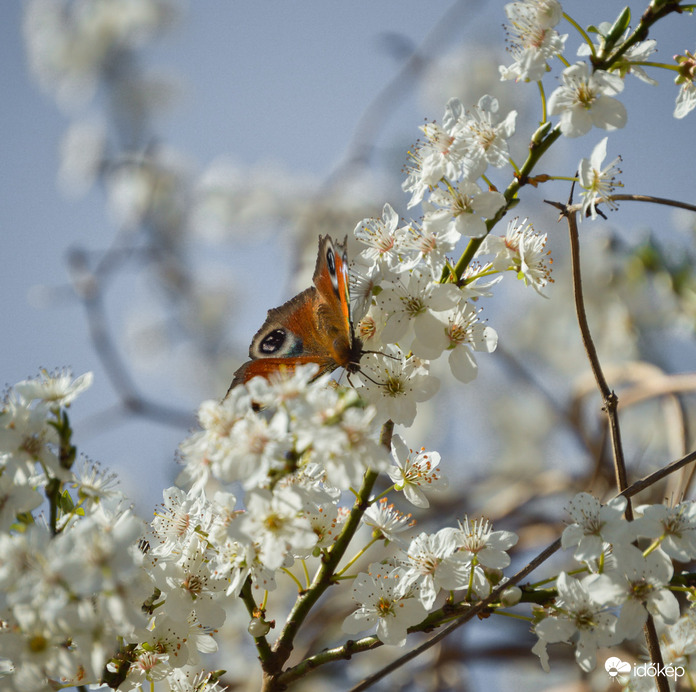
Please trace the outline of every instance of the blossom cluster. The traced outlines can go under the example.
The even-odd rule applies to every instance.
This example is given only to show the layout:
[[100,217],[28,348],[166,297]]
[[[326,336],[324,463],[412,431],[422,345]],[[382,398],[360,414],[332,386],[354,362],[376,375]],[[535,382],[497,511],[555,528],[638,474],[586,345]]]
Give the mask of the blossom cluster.
[[[135,544],[145,525],[130,513],[109,481],[86,461],[78,475],[70,469],[74,456],[66,436],[67,419],[61,412],[92,383],[91,372],[74,380],[67,371],[20,382],[8,393],[0,413],[0,596],[0,648],[6,663],[11,661],[15,689],[46,689],[45,677],[77,684],[83,679],[97,680],[108,655],[112,652],[115,637],[145,623],[139,608],[150,592]],[[76,506],[65,496],[61,502],[66,511],[58,524],[50,528],[39,516],[35,521],[32,516],[57,480],[74,484],[82,498]]]
[[[620,496],[604,505],[588,493],[580,493],[569,503],[568,510],[572,521],[562,533],[562,546],[567,549],[575,548],[573,558],[584,566],[585,570],[574,570],[575,577],[564,571],[556,578],[557,597],[552,605],[538,611],[534,628],[539,640],[532,650],[538,655],[545,670],[549,670],[549,658],[546,648],[549,643],[574,642],[576,663],[586,672],[595,668],[598,647],[619,646],[622,642],[640,637],[649,614],[653,616],[661,629],[676,636],[678,630],[670,628],[680,621],[680,606],[671,586],[674,570],[673,562],[688,563],[696,559],[696,502],[684,502],[672,507],[664,505],[644,505],[637,508],[634,520],[628,521],[624,515],[627,499]],[[696,634],[692,614],[685,620],[681,621],[690,624],[692,635]],[[680,658],[671,654],[674,663]],[[646,541],[644,549],[636,547]]]
[[[359,377],[362,397],[377,406],[383,417],[408,426],[414,421],[417,403],[431,398],[440,384],[430,372],[430,363],[447,354],[452,375],[461,382],[470,383],[477,375],[475,352],[493,352],[497,345],[497,332],[481,320],[477,300],[491,296],[491,288],[510,270],[539,293],[552,280],[549,253],[545,248],[546,236],[537,234],[528,220],[512,219],[503,238],[488,233],[507,207],[506,197],[495,189],[483,190],[477,182],[489,166],[502,167],[508,164],[507,140],[514,134],[515,110],[500,119],[497,99],[485,95],[470,114],[456,98],[448,102],[442,124],[428,123],[421,128],[426,138],[411,154],[411,163],[403,188],[412,195],[408,206],[424,205],[423,219],[401,223],[394,209],[386,203],[381,218],[366,218],[355,227],[354,234],[364,248],[353,261],[351,281],[352,316],[367,353],[362,359]],[[449,260],[461,238],[478,241],[474,262],[459,273]]]
[[[329,553],[343,530],[350,509],[341,504],[342,491],[360,483],[368,470],[392,478],[392,490],[417,507],[427,507],[431,496],[447,486],[437,452],[412,451],[395,435],[390,451],[376,441],[375,408],[364,405],[354,391],[330,388],[327,375],[312,382],[317,368],[305,365],[288,378],[256,379],[234,390],[223,402],[204,402],[199,411],[201,430],[182,443],[180,484],[190,489],[170,488],[149,526],[134,516],[111,480],[86,461],[78,473],[67,460],[72,449],[66,406],[92,382],[90,373],[74,381],[67,371],[18,383],[7,395],[0,417],[0,479],[3,491],[3,523],[0,529],[0,620],[5,680],[15,689],[48,689],[53,684],[89,684],[102,680],[127,691],[164,679],[181,690],[217,690],[216,678],[196,672],[201,666],[200,654],[216,652],[215,634],[244,590],[269,594],[297,562],[307,563]],[[389,558],[354,576],[352,593],[359,607],[343,624],[347,633],[373,629],[384,644],[404,644],[407,628],[421,622],[434,608],[440,590],[464,591],[467,599],[486,596],[509,562],[506,552],[517,540],[513,533],[493,530],[487,521],[467,521],[431,534],[414,532],[414,522],[382,498],[372,497],[360,511],[361,524],[374,536],[360,554],[376,543],[392,546]],[[73,490],[60,494],[48,525],[41,515],[28,519],[56,480]],[[259,637],[267,626],[262,608],[250,624],[250,632]],[[226,486],[239,482],[246,491],[241,505]]]
[[423,621],[434,605],[441,591],[462,592],[462,600],[468,601],[489,596],[493,576],[509,565],[510,559],[506,551],[517,543],[517,535],[507,531],[494,531],[487,521],[470,522],[467,518],[458,528],[446,527],[432,534],[422,532],[405,545],[389,560],[369,565],[366,572],[359,573],[353,582],[352,593],[358,607],[343,621],[343,630],[349,634],[356,634],[376,627],[376,634],[383,643],[393,645],[405,645],[408,628]]
[[[593,30],[598,36],[597,45],[591,44],[586,34],[577,52],[578,56],[605,59],[624,42],[628,46],[617,53],[608,69],[592,69],[583,61],[567,66],[562,75],[563,85],[554,91],[549,102],[550,114],[561,114],[561,130],[565,136],[574,137],[584,134],[593,126],[611,130],[623,127],[626,121],[626,109],[613,97],[624,89],[622,81],[628,73],[653,86],[658,83],[646,73],[644,68],[650,55],[656,51],[656,41],[652,39],[634,41],[627,24],[630,14],[623,10],[616,22],[600,22]],[[556,28],[564,15],[560,0],[519,0],[506,4],[505,9],[508,20],[508,51],[513,58],[513,64],[499,67],[501,80],[540,81],[551,70],[550,61],[562,55],[568,36],[559,34]],[[680,86],[674,112],[674,118],[684,118],[696,105],[696,90],[693,55],[686,49],[684,56],[673,56],[677,65],[675,83]]]
[[[465,518],[455,526],[426,533],[388,501],[387,494],[402,493],[404,500],[421,509],[447,485],[436,451],[410,450],[399,436],[392,437],[391,454],[377,441],[376,408],[364,404],[353,390],[332,388],[326,375],[315,380],[315,365],[298,368],[291,376],[256,379],[234,389],[223,402],[204,402],[199,411],[201,429],[182,443],[180,486],[166,490],[164,501],[149,526],[134,516],[109,478],[87,462],[74,472],[66,407],[92,382],[90,373],[74,380],[67,371],[20,382],[8,392],[0,417],[0,479],[4,498],[0,541],[0,616],[4,674],[13,689],[48,689],[52,682],[82,684],[102,680],[127,691],[165,679],[178,690],[216,690],[217,677],[199,671],[203,655],[217,651],[216,635],[240,596],[258,601],[255,594],[272,594],[299,561],[306,567],[329,555],[346,532],[348,515],[355,513],[373,537],[350,559],[344,557],[335,574],[349,580],[354,608],[342,624],[348,635],[373,632],[384,645],[404,645],[410,628],[437,622],[447,597],[450,606],[486,598],[505,578],[516,534],[493,529],[489,521]],[[682,614],[672,589],[675,562],[696,560],[696,503],[640,506],[631,522],[623,517],[627,502],[622,496],[605,504],[582,492],[569,503],[571,522],[563,532],[562,544],[583,567],[557,576],[555,601],[536,609],[533,627],[539,641],[533,649],[548,670],[547,644],[574,641],[577,662],[584,671],[595,667],[598,647],[615,646],[638,637],[649,612],[663,629],[668,659],[676,665],[695,650],[694,616]],[[342,491],[360,484],[368,472],[389,477],[394,484],[378,497],[369,495],[362,505],[344,505]],[[62,494],[53,523],[29,518],[57,479],[75,492]],[[269,632],[264,605],[255,611],[248,629],[256,638]],[[376,544],[382,557],[356,573],[345,573]],[[495,607],[513,607],[524,595],[516,587]],[[241,504],[227,486],[234,483],[246,490]]]
[[[210,649],[210,638],[201,633],[200,620],[209,617],[203,593],[195,611],[181,604],[183,591],[172,566],[165,572],[151,553],[143,551],[148,525],[136,516],[114,483],[114,478],[86,459],[77,460],[66,409],[92,382],[91,372],[74,379],[68,371],[42,372],[39,377],[19,382],[8,392],[0,410],[0,682],[3,690],[55,690],[57,685],[82,685],[118,679],[122,689],[136,689],[141,681],[157,679],[165,663],[172,690],[214,692],[218,686],[212,675],[183,668],[196,660],[193,652]],[[162,593],[174,592],[156,617],[157,625],[143,610],[159,585]],[[108,663],[118,652],[118,641],[126,642],[128,680],[120,679],[116,662]],[[193,550],[181,559],[196,562]],[[51,508],[46,517],[45,498],[49,499]]]
[[[332,549],[348,514],[340,507],[341,491],[359,485],[366,471],[385,472],[395,484],[390,488],[417,507],[428,507],[428,496],[445,488],[448,481],[439,470],[440,454],[423,450],[413,452],[396,434],[391,441],[391,461],[386,449],[376,442],[375,407],[362,404],[355,391],[328,387],[328,375],[311,382],[316,373],[315,365],[299,367],[292,375],[257,378],[232,390],[223,403],[207,402],[201,407],[201,430],[181,445],[182,461],[187,465],[178,481],[202,488],[213,479],[240,482],[247,490],[240,511],[228,511],[225,525],[216,527],[199,517],[189,523],[205,534],[208,545],[216,547],[210,561],[216,576],[228,579],[227,593],[237,594],[248,577],[256,589],[274,590],[277,584],[276,571]],[[506,552],[518,539],[510,532],[493,530],[488,522],[464,520],[457,528],[445,528],[431,534],[422,531],[414,536],[413,522],[384,499],[371,498],[360,520],[373,531],[373,540],[391,544],[389,558],[372,564],[354,578],[352,593],[359,606],[344,622],[343,629],[351,635],[374,628],[383,644],[404,645],[408,627],[419,624],[433,609],[440,591],[465,591],[465,599],[485,597],[510,560]],[[224,504],[232,509],[235,502],[227,495]],[[188,501],[182,514],[192,515]],[[218,493],[212,504],[222,502]]]

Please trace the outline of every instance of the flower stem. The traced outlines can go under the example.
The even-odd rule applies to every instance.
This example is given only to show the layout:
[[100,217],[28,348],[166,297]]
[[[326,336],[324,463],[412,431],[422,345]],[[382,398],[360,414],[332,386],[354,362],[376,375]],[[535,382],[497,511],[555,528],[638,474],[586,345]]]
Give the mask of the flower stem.
[[510,618],[517,619],[532,623],[534,620],[534,618],[529,616],[524,616],[520,614],[499,610],[495,609],[497,610],[493,610],[493,614]]
[[562,15],[564,19],[574,27],[582,37],[589,47],[593,58],[597,57],[595,47],[590,37],[585,31],[574,19],[564,12]]
[[296,583],[298,589],[298,593],[303,591],[303,587],[299,580],[288,568],[282,566],[281,571],[282,571],[287,575]]
[[540,95],[542,107],[542,116],[540,124],[546,123],[548,117],[547,112],[547,103],[545,95],[545,91],[541,79],[537,83]]
[[374,537],[362,548],[358,552],[340,571],[336,573],[335,577],[338,578],[344,575],[344,574],[361,556],[365,554],[370,547],[376,542],[382,538],[380,537]]

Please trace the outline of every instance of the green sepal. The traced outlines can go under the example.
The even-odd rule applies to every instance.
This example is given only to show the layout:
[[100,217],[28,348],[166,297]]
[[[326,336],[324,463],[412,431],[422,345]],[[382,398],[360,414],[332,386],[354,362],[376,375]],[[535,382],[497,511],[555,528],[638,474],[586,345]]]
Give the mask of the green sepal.
[[73,511],[75,507],[74,502],[68,490],[64,490],[57,498],[57,505],[61,511],[65,514],[69,514]]
[[605,38],[605,51],[609,51],[613,49],[614,45],[620,40],[628,28],[631,20],[631,13],[630,9],[627,5],[621,12],[610,29]]

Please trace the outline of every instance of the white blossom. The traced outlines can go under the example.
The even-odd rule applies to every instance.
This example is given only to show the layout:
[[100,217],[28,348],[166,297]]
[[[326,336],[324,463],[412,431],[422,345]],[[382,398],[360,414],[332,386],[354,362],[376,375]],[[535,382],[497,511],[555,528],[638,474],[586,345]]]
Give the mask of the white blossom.
[[560,127],[562,134],[568,137],[576,137],[587,133],[593,126],[608,130],[623,128],[627,119],[626,108],[614,96],[623,90],[623,80],[617,75],[600,70],[590,74],[587,63],[577,63],[565,69],[562,74],[563,86],[558,87],[549,97],[548,110],[551,115],[560,115]]
[[590,591],[585,583],[573,578],[562,572],[556,580],[558,595],[550,615],[536,624],[534,630],[539,640],[531,650],[539,656],[542,667],[549,672],[549,661],[546,646],[551,643],[568,642],[575,638],[575,658],[580,668],[586,672],[593,670],[596,665],[596,653],[598,648],[613,645],[617,640],[615,629],[616,625],[616,616],[608,612],[607,608],[600,600],[596,600],[594,590]]
[[237,540],[230,538],[221,541],[218,539],[216,546],[217,552],[213,558],[215,572],[218,576],[227,578],[229,580],[226,591],[227,596],[238,595],[247,578],[250,577],[256,589],[267,591],[273,591],[276,587],[275,570],[268,567],[262,562],[261,546],[244,535],[243,540]]
[[292,488],[284,487],[271,491],[257,488],[250,490],[245,499],[247,510],[241,519],[239,529],[241,533],[260,545],[260,560],[270,569],[278,569],[287,558],[296,555],[307,557],[317,542],[317,536],[303,510],[303,503],[299,494]]
[[163,491],[164,502],[159,510],[155,514],[155,518],[152,523],[152,529],[158,543],[152,546],[151,553],[164,557],[183,552],[194,537],[197,529],[208,530],[212,524],[212,515],[203,495],[192,493],[187,494],[179,488],[172,487]]
[[468,559],[475,558],[477,563],[485,567],[495,569],[502,569],[510,565],[510,559],[506,552],[518,542],[518,536],[512,532],[503,530],[494,531],[489,521],[481,519],[471,522],[467,517],[463,522],[459,522],[459,528],[455,534],[455,539],[461,552],[471,555]]
[[17,515],[26,512],[31,512],[42,504],[44,497],[38,490],[21,481],[21,477],[8,472],[4,472],[0,477],[0,532],[8,532],[16,520]]
[[13,389],[26,403],[38,400],[53,406],[69,406],[74,400],[78,396],[91,386],[93,379],[93,372],[88,372],[74,379],[70,370],[66,369],[52,373],[42,370],[39,377],[25,380],[14,385]]
[[482,238],[488,233],[484,219],[489,219],[495,216],[505,205],[505,199],[502,193],[495,191],[484,191],[474,182],[467,180],[462,180],[456,186],[440,187],[433,190],[429,201],[441,209],[426,212],[424,223],[441,225],[446,223],[447,227],[457,232],[457,234],[473,238]]
[[659,539],[659,547],[670,557],[681,562],[687,562],[696,558],[696,503],[689,501],[671,507],[661,504],[650,505],[639,507],[635,513],[641,517],[636,520],[638,535],[655,539]]
[[479,312],[467,301],[461,301],[456,308],[439,314],[441,326],[424,335],[412,345],[414,352],[420,357],[433,360],[445,352],[449,353],[448,360],[452,373],[460,382],[468,383],[477,377],[478,368],[473,352],[477,351],[490,353],[494,351],[497,345],[498,336],[494,329],[479,321]]
[[349,278],[350,284],[351,318],[354,325],[360,322],[366,315],[370,309],[374,290],[382,280],[382,272],[378,262],[371,262],[366,265],[356,261],[351,264]]
[[397,231],[399,219],[397,214],[389,204],[384,204],[382,218],[367,218],[358,223],[353,232],[357,240],[367,247],[359,254],[358,263],[363,263],[369,266],[376,265],[391,269],[399,262],[399,235]]
[[380,350],[383,344],[381,336],[386,320],[383,309],[377,305],[372,305],[366,315],[364,315],[355,328],[356,334],[361,340],[366,351],[373,351]]
[[578,169],[578,176],[582,192],[583,201],[582,208],[582,216],[586,216],[589,212],[593,221],[597,216],[596,205],[602,203],[606,205],[611,209],[617,209],[617,204],[610,198],[616,186],[622,187],[621,183],[616,180],[616,176],[622,174],[616,164],[620,161],[621,157],[616,158],[606,166],[601,167],[606,156],[607,139],[605,136],[595,147],[589,159],[583,158],[580,162]]
[[225,579],[217,578],[212,570],[209,558],[202,542],[198,541],[190,544],[178,559],[159,562],[154,572],[155,583],[160,590],[165,601],[160,610],[175,620],[186,620],[191,612],[195,610],[196,617],[208,627],[220,627],[225,619],[225,611],[217,596],[225,592],[229,582]]
[[614,546],[614,554],[616,558],[616,567],[588,578],[588,584],[594,597],[606,604],[622,605],[617,625],[617,631],[624,638],[633,638],[641,631],[649,613],[660,618],[667,623],[674,623],[679,617],[679,604],[674,595],[667,587],[673,574],[673,567],[670,558],[660,549],[655,550],[646,556],[635,546],[628,544]]
[[599,558],[603,551],[605,542],[614,544],[626,540],[631,534],[631,529],[623,517],[627,502],[626,498],[622,496],[610,500],[606,505],[602,505],[596,498],[585,492],[576,495],[569,503],[567,509],[573,522],[564,529],[562,536],[562,547],[566,549],[577,546],[574,556],[579,561],[593,561]]
[[467,557],[457,552],[456,529],[446,527],[434,534],[422,533],[413,539],[406,550],[403,572],[400,577],[400,593],[406,593],[413,588],[417,589],[418,597],[423,605],[428,611],[432,608],[440,589],[455,590],[466,588],[468,582]]
[[508,67],[501,66],[499,69],[502,80],[529,81],[540,81],[549,69],[548,61],[563,51],[567,35],[562,36],[553,28],[560,19],[562,10],[560,3],[555,0],[528,0],[524,2],[515,2],[505,5],[505,11],[510,21],[508,28],[507,49],[515,61]]
[[435,282],[429,274],[413,270],[406,284],[400,280],[383,286],[383,290],[377,298],[378,304],[386,316],[386,323],[380,335],[384,343],[399,343],[402,348],[409,346],[416,339],[426,337],[440,325],[435,314],[456,306],[461,297],[458,288],[452,283],[443,284]]
[[420,227],[412,222],[405,230],[401,243],[404,253],[413,257],[409,260],[402,261],[398,267],[400,274],[412,269],[430,274],[434,279],[438,279],[446,262],[447,254],[452,252],[459,238],[459,234],[452,228],[447,219],[435,214],[426,214]]
[[439,388],[439,380],[430,374],[426,365],[414,358],[405,358],[400,350],[394,347],[385,348],[383,354],[368,354],[362,358],[359,376],[363,386],[360,390],[361,396],[374,405],[380,417],[408,427],[413,423],[416,413],[416,405],[433,397]]
[[463,522],[459,522],[459,529],[455,531],[454,536],[458,549],[458,554],[468,567],[469,573],[473,571],[467,579],[474,593],[481,598],[488,596],[491,589],[491,584],[484,569],[500,571],[510,564],[510,558],[506,552],[518,542],[518,536],[512,532],[502,530],[494,531],[489,521],[483,519],[471,521],[466,517]]
[[693,53],[686,51],[684,56],[675,56],[678,66],[678,75],[675,79],[675,84],[680,86],[675,105],[674,117],[678,119],[683,118],[696,107],[696,58]]
[[[376,626],[377,637],[386,645],[404,646],[406,640],[408,627],[418,624],[426,617],[427,612],[419,599],[409,592],[403,594],[398,577],[391,574],[382,575],[375,577],[370,573],[359,573],[353,584],[352,594],[354,599],[361,606],[344,620],[342,628],[348,634],[356,634]],[[378,571],[381,566],[375,565],[369,567],[369,572]]]
[[214,470],[218,470],[219,479],[225,482],[241,480],[248,489],[261,483],[270,471],[285,467],[285,454],[291,448],[292,440],[288,430],[288,415],[283,409],[277,409],[269,420],[251,411],[243,418],[236,422],[230,434],[230,445]]
[[696,620],[693,605],[677,622],[672,625],[666,627],[661,638],[661,647],[667,662],[679,665],[684,665],[688,663],[691,656],[696,653]]
[[[464,115],[464,107],[458,99],[452,98],[446,104],[442,127],[436,123],[427,123],[421,127],[426,137],[426,142],[418,145],[414,151],[409,152],[411,162],[407,178],[402,185],[404,191],[412,193],[408,204],[409,208],[421,202],[427,190],[437,185],[442,178],[457,179],[461,176],[466,154],[459,138],[460,122]],[[483,170],[479,170],[474,177],[478,177]]]
[[386,497],[370,505],[363,515],[361,519],[363,523],[379,532],[386,540],[401,542],[400,534],[411,528],[415,523],[412,518],[412,514],[402,514],[394,505],[389,503]]
[[405,498],[417,507],[426,508],[430,506],[426,493],[443,491],[448,486],[448,482],[439,469],[440,455],[436,452],[425,452],[424,448],[415,453],[407,447],[403,440],[395,434],[392,438],[392,456],[396,465],[386,470],[395,485],[395,489],[403,491]]
[[41,467],[49,470],[52,475],[62,480],[69,480],[71,476],[67,470],[61,467],[56,453],[59,441],[57,431],[48,421],[53,417],[48,404],[44,401],[26,402],[22,397],[11,394],[0,412],[0,461],[3,461],[1,455],[5,455],[4,464],[11,472],[21,472],[25,478],[31,478],[34,473],[36,462],[40,462]]
[[546,234],[541,235],[536,232],[531,224],[525,219],[514,218],[508,224],[505,237],[501,237],[490,234],[485,237],[476,255],[492,254],[496,256],[491,264],[491,268],[500,271],[512,270],[516,272],[519,279],[523,280],[526,285],[531,285],[537,293],[544,296],[541,289],[551,282],[550,251],[545,249],[547,238]]
[[460,122],[457,137],[461,139],[462,145],[466,152],[464,167],[465,174],[468,179],[473,180],[483,173],[488,164],[500,168],[509,164],[509,158],[507,140],[514,134],[517,111],[511,111],[501,120],[498,114],[499,106],[497,99],[489,95],[484,95],[479,101],[476,107]]

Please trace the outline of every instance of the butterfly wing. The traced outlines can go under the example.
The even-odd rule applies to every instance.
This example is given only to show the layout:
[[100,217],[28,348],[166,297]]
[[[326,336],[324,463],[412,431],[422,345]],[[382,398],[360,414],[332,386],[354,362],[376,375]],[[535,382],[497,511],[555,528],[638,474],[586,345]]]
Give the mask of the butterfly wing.
[[355,337],[350,315],[350,305],[348,263],[346,247],[346,238],[342,244],[334,241],[328,235],[319,238],[319,252],[313,280],[321,300],[318,310],[317,321],[324,336],[325,346],[337,364],[350,370],[355,370],[361,355],[362,346],[360,341]]
[[328,235],[319,238],[319,249],[317,261],[313,277],[313,281],[322,299],[327,306],[328,312],[333,316],[333,320],[345,334],[350,334],[350,310],[348,264],[346,248],[346,239],[342,245],[334,241]]
[[350,320],[348,271],[345,244],[336,243],[327,235],[319,238],[319,251],[313,278],[315,286],[307,289],[281,306],[268,311],[266,320],[253,339],[249,351],[250,360],[236,371],[230,389],[258,375],[267,377],[274,372],[285,370],[291,372],[299,365],[309,363],[319,364],[319,374],[332,371],[340,366],[355,370],[361,351],[360,341],[355,338]]
[[321,302],[316,289],[312,286],[279,307],[269,310],[265,322],[254,337],[249,349],[250,361],[244,364],[236,371],[230,389],[258,375],[268,377],[271,373],[283,370],[292,372],[297,365],[309,363],[318,363],[321,373],[334,370],[338,365],[331,357],[322,343],[322,335],[319,333],[316,314]]

